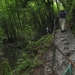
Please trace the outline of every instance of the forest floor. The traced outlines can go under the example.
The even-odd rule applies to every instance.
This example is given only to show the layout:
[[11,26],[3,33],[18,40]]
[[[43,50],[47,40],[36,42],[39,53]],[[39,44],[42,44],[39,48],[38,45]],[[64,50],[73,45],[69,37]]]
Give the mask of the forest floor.
[[[52,61],[53,55],[53,49],[54,45],[53,47],[49,42],[47,45],[48,48],[44,54],[44,55],[39,58],[41,61],[42,59],[43,64],[44,63],[43,67],[40,66],[39,68],[34,68],[34,74],[32,75],[63,75],[63,74],[67,68],[69,63],[67,59],[57,50],[56,51],[56,57],[55,61],[56,61],[54,64],[55,68],[54,66],[54,72],[52,72],[52,67],[53,63],[52,65],[53,59]],[[55,39],[55,43],[60,50],[74,62],[75,60],[75,56],[74,58],[75,54],[75,37],[71,30],[69,29],[68,29],[64,32],[62,33],[60,29],[59,28],[56,32]],[[74,75],[75,75],[74,73],[75,73],[74,71],[73,74]],[[43,47],[42,45],[41,47]]]
[[[43,64],[35,67],[30,70],[30,73],[28,69],[28,71],[26,70],[25,72],[25,70],[20,73],[22,75],[26,74],[24,73],[27,72],[31,75],[45,75],[43,74],[48,75],[52,73],[51,69],[52,59],[52,55],[51,51],[52,49],[51,44],[52,34],[50,35],[47,34],[42,40],[42,42],[39,42],[38,46],[37,47],[38,52],[36,56],[40,59],[38,60],[40,60],[44,63]],[[21,43],[20,41],[20,44],[12,43],[8,43],[4,44],[1,48],[3,48],[0,50],[4,50],[0,52],[5,54],[3,55],[0,54],[2,56],[0,57],[4,59],[7,58],[8,59],[10,63],[12,68],[13,68],[17,65],[14,64],[16,64],[16,60],[15,62],[16,58],[12,56],[14,53],[15,52],[11,52],[15,50],[20,51],[21,49],[21,44],[20,46]],[[45,49],[45,53],[44,51]],[[46,36],[47,36],[47,37],[46,38]],[[15,46],[14,47],[14,45],[15,45]],[[37,63],[37,62],[36,61],[36,63]]]
[[[38,52],[36,56],[43,62],[43,64],[36,66],[33,68],[29,70],[27,70],[25,71],[25,70],[21,72],[21,75],[25,75],[25,72],[28,72],[30,75],[62,75],[66,69],[68,65],[69,62],[67,61],[61,53],[56,50],[56,56],[53,70],[55,71],[52,71],[53,63],[53,52],[54,46],[52,44],[53,40],[52,37],[53,39],[53,34],[52,34],[45,36],[41,41],[41,43],[40,41],[37,47]],[[74,58],[75,54],[75,37],[71,30],[69,30],[69,29],[62,33],[60,29],[59,28],[56,32],[55,37],[55,43],[59,49],[73,61],[75,61],[75,56]],[[4,49],[8,49],[7,50],[11,48],[10,52],[15,49],[14,45],[10,46],[12,45],[6,45],[7,48]],[[16,47],[16,48],[19,52],[20,49],[17,49],[20,47]],[[9,51],[7,52],[6,50],[7,55],[9,55]],[[11,46],[10,47],[10,48],[7,47]],[[13,54],[12,52],[11,56]]]
[[[33,72],[34,71],[32,75],[55,75],[56,73],[57,72],[52,72],[52,67],[53,59],[52,61],[53,54],[53,50],[52,52],[53,48],[53,45],[50,45],[53,43],[51,41],[47,40],[48,44],[47,42],[46,47],[47,48],[44,54],[41,54],[40,50],[41,51],[44,47],[43,42],[42,40],[42,45],[39,46],[39,50],[37,51],[40,52],[36,55],[39,57],[39,61],[40,59],[43,63],[43,66],[41,66],[33,68]],[[50,38],[50,35],[48,35],[48,38]],[[46,38],[47,38],[47,37],[46,36]],[[44,38],[44,40],[45,40],[45,39]]]

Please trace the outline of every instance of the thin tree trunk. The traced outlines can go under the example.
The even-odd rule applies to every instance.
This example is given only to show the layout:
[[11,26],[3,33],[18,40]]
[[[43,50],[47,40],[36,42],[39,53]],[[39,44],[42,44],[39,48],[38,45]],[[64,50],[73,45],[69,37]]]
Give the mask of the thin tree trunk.
[[59,13],[60,10],[57,0],[56,1],[56,3],[58,11]]

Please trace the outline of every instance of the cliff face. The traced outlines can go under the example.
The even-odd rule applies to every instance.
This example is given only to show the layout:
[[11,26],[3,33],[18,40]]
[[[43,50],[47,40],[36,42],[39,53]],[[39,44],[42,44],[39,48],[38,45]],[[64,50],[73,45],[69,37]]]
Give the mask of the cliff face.
[[[55,43],[60,50],[74,62],[75,60],[75,37],[71,30],[69,30],[69,29],[62,33],[60,29],[58,30],[57,31],[57,32],[55,36]],[[56,69],[57,75],[63,75],[63,74],[68,66],[69,63],[67,59],[57,50],[56,51],[56,60],[58,64],[56,65],[57,71]],[[73,75],[75,75],[74,73]]]

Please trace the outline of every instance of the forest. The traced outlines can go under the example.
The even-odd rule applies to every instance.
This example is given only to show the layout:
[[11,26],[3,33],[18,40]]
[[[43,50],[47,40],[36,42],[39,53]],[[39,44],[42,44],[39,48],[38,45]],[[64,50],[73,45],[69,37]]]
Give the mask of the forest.
[[[67,12],[66,23],[67,28],[70,28],[75,35],[75,4],[75,0],[0,0],[0,68],[0,75],[35,75],[34,73],[34,69],[38,69],[41,65],[42,68],[44,64],[42,60],[39,59],[42,58],[46,52],[49,46],[53,39],[54,19],[55,20],[56,30],[59,29],[59,25],[57,16],[60,11],[60,10],[64,9]],[[48,27],[51,29],[51,33],[49,36],[46,32],[46,27]],[[41,75],[43,75],[42,73]]]

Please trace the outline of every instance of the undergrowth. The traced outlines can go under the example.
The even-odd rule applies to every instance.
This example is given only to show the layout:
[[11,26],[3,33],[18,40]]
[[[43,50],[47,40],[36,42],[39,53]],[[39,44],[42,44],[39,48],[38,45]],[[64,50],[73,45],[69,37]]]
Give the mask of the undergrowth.
[[[22,57],[18,58],[17,63],[17,68],[16,66],[15,70],[14,70],[9,74],[12,75],[31,75],[31,73],[33,73],[32,69],[36,67],[39,67],[44,65],[45,64],[41,61],[43,60],[39,60],[40,57],[38,56],[42,56],[47,50],[49,48],[53,38],[53,35],[46,35],[44,36],[37,41],[32,41],[27,45],[26,50],[27,51],[23,51],[21,56]],[[48,46],[47,47],[47,45],[48,45]]]

